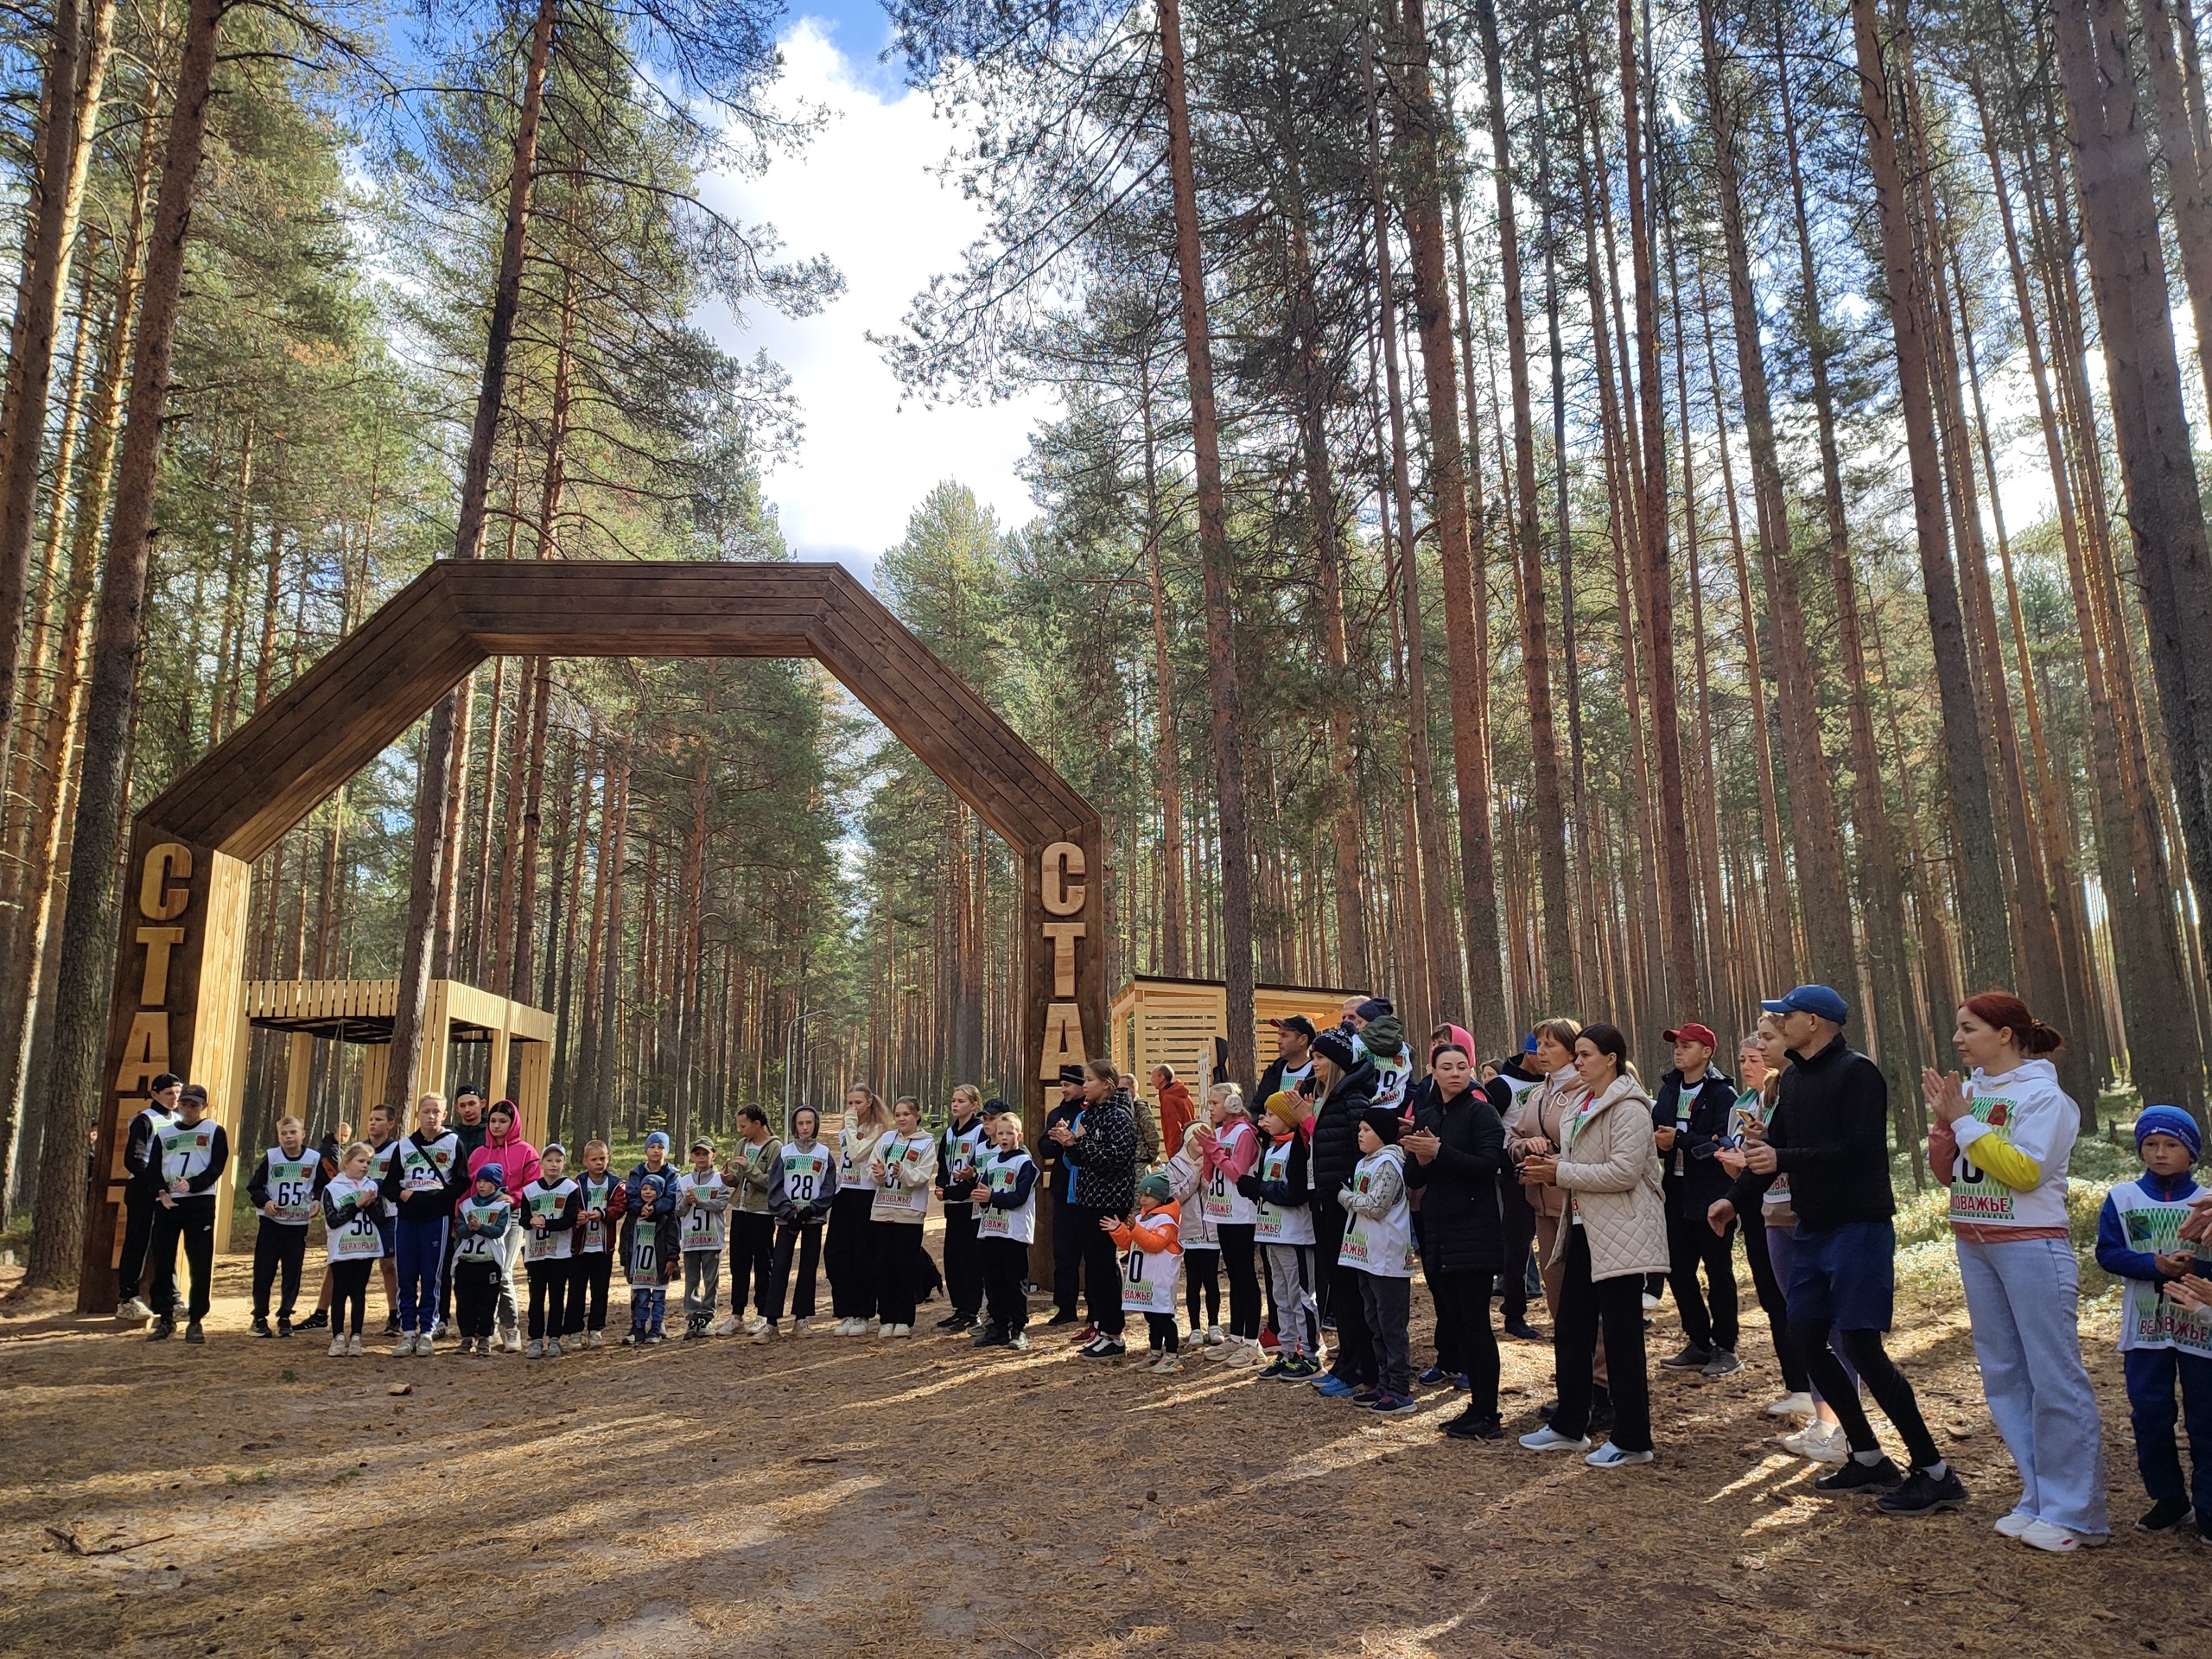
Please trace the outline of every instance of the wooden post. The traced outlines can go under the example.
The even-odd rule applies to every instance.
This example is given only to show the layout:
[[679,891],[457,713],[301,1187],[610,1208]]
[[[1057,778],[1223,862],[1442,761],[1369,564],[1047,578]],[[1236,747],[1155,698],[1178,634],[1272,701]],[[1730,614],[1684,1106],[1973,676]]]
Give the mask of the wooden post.
[[[408,1095],[410,1123],[412,1103],[425,1092],[446,1093],[448,1062],[451,1046],[450,1012],[451,982],[440,979],[430,982],[422,1026],[423,1038],[413,1085]],[[400,1125],[403,1134],[409,1123]]]
[[232,1141],[231,1166],[217,1191],[219,1238],[226,1230],[232,1180],[243,1152],[237,1145],[244,1023],[241,978],[251,874],[248,864],[143,821],[135,828],[119,914],[117,961],[79,1289],[79,1312],[111,1313],[118,1297],[113,1271],[121,1249],[120,1214],[125,1173],[122,1160],[128,1121],[144,1105],[152,1077],[168,1071],[208,1088],[210,1109]]
[[524,1138],[541,1148],[549,1132],[551,1045],[542,1041],[517,1039],[520,1052],[520,1071],[518,1102],[522,1110]]
[[315,1039],[312,1033],[296,1032],[289,1034],[287,1061],[285,1113],[305,1122],[308,1115]]
[[[507,1024],[506,1005],[503,1002],[500,1023],[493,1029],[490,1040],[487,1074],[484,1084],[491,1099],[498,1099],[506,1095],[511,1061],[512,1034]],[[531,1138],[532,1145],[538,1144],[535,1137]]]
[[383,1102],[389,1075],[391,1047],[387,1042],[378,1042],[364,1046],[359,1102],[354,1123],[357,1138],[364,1129],[368,1112],[374,1106]]

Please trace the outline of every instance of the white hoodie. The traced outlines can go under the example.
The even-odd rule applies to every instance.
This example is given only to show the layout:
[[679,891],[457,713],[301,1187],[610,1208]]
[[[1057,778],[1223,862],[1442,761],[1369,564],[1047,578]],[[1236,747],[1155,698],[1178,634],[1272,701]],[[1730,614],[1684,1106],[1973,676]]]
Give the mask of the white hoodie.
[[[2078,1106],[2061,1088],[2053,1063],[2036,1057],[1995,1079],[1975,1069],[1967,1085],[1972,1113],[1953,1125],[1960,1154],[1953,1174],[1951,1219],[1980,1227],[2067,1228],[2067,1166],[2081,1122]],[[2018,1191],[1975,1162],[1974,1147],[1992,1138],[2011,1147],[2036,1164],[2041,1179],[2030,1188]]]

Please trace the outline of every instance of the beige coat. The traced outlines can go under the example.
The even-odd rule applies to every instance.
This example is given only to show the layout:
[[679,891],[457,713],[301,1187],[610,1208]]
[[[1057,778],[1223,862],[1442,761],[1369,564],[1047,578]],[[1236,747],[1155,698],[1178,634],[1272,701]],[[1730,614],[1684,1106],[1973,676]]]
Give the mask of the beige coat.
[[[1555,1152],[1559,1148],[1563,1119],[1585,1102],[1588,1090],[1571,1062],[1523,1094],[1514,1118],[1507,1126],[1508,1149],[1516,1163],[1541,1144],[1547,1152]],[[1557,1187],[1526,1186],[1522,1190],[1539,1214],[1556,1217],[1565,1212],[1566,1193]]]
[[[1571,1212],[1580,1217],[1591,1254],[1593,1281],[1669,1271],[1669,1262],[1662,1184],[1662,1165],[1654,1138],[1651,1101],[1639,1083],[1624,1075],[1605,1090],[1589,1116],[1581,1120],[1571,1148],[1560,1155],[1555,1182],[1568,1192]],[[1569,1240],[1569,1228],[1561,1226],[1553,1246],[1552,1261],[1563,1259]]]

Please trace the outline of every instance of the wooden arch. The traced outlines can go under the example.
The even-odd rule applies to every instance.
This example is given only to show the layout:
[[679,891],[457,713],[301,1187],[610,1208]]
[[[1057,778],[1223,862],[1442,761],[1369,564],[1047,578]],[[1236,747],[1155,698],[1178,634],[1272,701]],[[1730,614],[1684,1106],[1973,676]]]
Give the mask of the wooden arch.
[[[1024,869],[1025,1113],[1033,1135],[1041,1126],[1046,1079],[1106,1046],[1106,990],[1099,938],[1102,824],[1098,813],[843,566],[824,563],[445,562],[435,563],[137,815],[118,923],[118,957],[79,1301],[89,1312],[114,1306],[124,1132],[156,1074],[168,1071],[207,1085],[218,1116],[236,1134],[243,1069],[241,987],[251,864],[489,656],[808,657],[818,660],[1014,849]],[[233,1144],[233,1168],[259,1152]]]

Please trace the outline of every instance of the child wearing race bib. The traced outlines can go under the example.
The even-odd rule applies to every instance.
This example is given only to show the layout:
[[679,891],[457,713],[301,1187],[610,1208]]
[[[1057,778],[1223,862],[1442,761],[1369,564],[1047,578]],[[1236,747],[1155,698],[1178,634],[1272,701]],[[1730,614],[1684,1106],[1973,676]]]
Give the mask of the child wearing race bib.
[[620,1224],[626,1196],[626,1184],[610,1175],[608,1146],[595,1137],[585,1144],[582,1154],[583,1172],[578,1181],[579,1211],[574,1236],[566,1319],[560,1334],[572,1347],[603,1347],[611,1280]]
[[1271,1289],[1280,1323],[1277,1357],[1261,1374],[1269,1380],[1306,1380],[1319,1371],[1319,1337],[1312,1255],[1314,1240],[1303,1104],[1299,1096],[1280,1090],[1269,1096],[1260,1128],[1268,1139],[1255,1168],[1237,1184],[1241,1193],[1258,1205],[1255,1236],[1264,1244]]
[[175,1256],[181,1245],[192,1276],[186,1341],[197,1344],[205,1340],[201,1322],[210,1308],[217,1187],[230,1157],[224,1126],[208,1115],[206,1089],[188,1084],[178,1094],[179,1117],[154,1132],[149,1155],[158,1181],[149,1250],[154,1270],[150,1302],[156,1317],[148,1333],[149,1340],[165,1340],[171,1335],[181,1304],[175,1277]]
[[[2190,1115],[2171,1105],[2153,1105],[2140,1112],[2133,1130],[2144,1174],[2110,1191],[2101,1214],[2095,1255],[2102,1268],[2125,1281],[2119,1338],[2140,1475],[2153,1506],[2135,1523],[2140,1530],[2159,1532],[2180,1529],[2194,1516],[2199,1536],[2212,1537],[2212,1310],[2180,1287],[2212,1273],[2212,1264],[2179,1237],[2180,1225],[2205,1192],[2190,1173],[2202,1149],[2201,1129]],[[2185,1484],[2176,1435],[2177,1420],[2185,1424],[2193,1472]]]
[[425,1093],[417,1100],[416,1129],[400,1139],[381,1179],[386,1199],[397,1206],[396,1240],[400,1333],[396,1356],[431,1355],[442,1269],[454,1210],[469,1185],[466,1152],[458,1135],[444,1128],[444,1101],[437,1093]]
[[752,1339],[759,1344],[775,1341],[785,1310],[796,1255],[798,1281],[791,1300],[793,1334],[807,1335],[815,1309],[817,1271],[823,1227],[839,1186],[836,1153],[819,1139],[819,1116],[810,1108],[799,1108],[791,1117],[791,1139],[781,1147],[773,1174],[769,1204],[776,1230],[766,1299],[762,1306],[763,1325]]
[[1416,1408],[1410,1367],[1408,1324],[1414,1253],[1411,1211],[1404,1176],[1404,1154],[1398,1145],[1402,1126],[1396,1107],[1378,1105],[1363,1111],[1357,1135],[1361,1156],[1348,1183],[1334,1196],[1348,1217],[1338,1262],[1357,1271],[1366,1321],[1376,1355],[1378,1395],[1369,1408],[1381,1414],[1408,1414]]
[[524,1221],[523,1256],[528,1280],[528,1358],[559,1357],[563,1351],[559,1335],[566,1323],[566,1306],[572,1274],[574,1232],[582,1205],[578,1183],[565,1175],[566,1149],[554,1141],[542,1149],[537,1179],[524,1185],[517,1210]]
[[873,1173],[880,1142],[891,1130],[891,1118],[878,1096],[866,1085],[854,1084],[846,1090],[844,1123],[838,1132],[836,1189],[824,1243],[824,1262],[830,1284],[833,1311],[838,1317],[832,1333],[842,1336],[866,1335],[871,1317],[878,1312],[880,1266],[875,1258],[877,1243],[872,1217],[877,1183]]
[[1256,1363],[1262,1304],[1255,1263],[1256,1204],[1242,1191],[1242,1182],[1257,1164],[1261,1140],[1240,1091],[1231,1084],[1215,1084],[1206,1091],[1211,1123],[1200,1145],[1205,1160],[1202,1207],[1215,1232],[1229,1288],[1230,1320],[1225,1340],[1214,1355],[1231,1364]]
[[[951,1091],[951,1116],[938,1136],[937,1185],[944,1216],[944,1269],[951,1309],[936,1328],[956,1333],[973,1328],[982,1307],[983,1289],[978,1242],[978,1212],[975,1200],[979,1162],[989,1146],[988,1120],[979,1088],[963,1083]],[[994,1102],[994,1116],[1004,1103]]]
[[342,1150],[337,1174],[325,1186],[321,1197],[326,1230],[326,1250],[334,1283],[332,1357],[362,1357],[366,1286],[372,1268],[384,1256],[383,1234],[378,1225],[382,1193],[371,1174],[373,1147],[358,1140]]
[[1140,1210],[1133,1223],[1102,1217],[1101,1227],[1111,1236],[1122,1257],[1122,1293],[1124,1310],[1144,1313],[1148,1326],[1150,1362],[1144,1369],[1154,1373],[1171,1373],[1179,1370],[1179,1341],[1175,1312],[1182,1255],[1177,1206],[1167,1178],[1157,1171],[1141,1177],[1135,1188]]
[[880,1338],[899,1338],[912,1335],[922,1247],[922,1232],[938,1167],[937,1141],[920,1128],[918,1106],[912,1099],[902,1097],[894,1106],[892,1132],[880,1141],[869,1171],[876,1188],[871,1207]]
[[[765,1109],[749,1103],[738,1110],[741,1141],[722,1173],[732,1189],[730,1266],[732,1283],[728,1317],[710,1328],[715,1336],[733,1335],[741,1327],[756,1335],[766,1325],[775,1230],[772,1203],[783,1149],[772,1133]],[[741,1318],[749,1300],[755,1313],[748,1325]]]
[[[377,1209],[377,1225],[381,1235],[382,1252],[378,1266],[387,1307],[386,1334],[396,1335],[399,1329],[397,1258],[397,1203],[389,1194],[384,1195]],[[371,1147],[371,1178],[382,1188],[391,1173],[398,1147],[397,1111],[387,1104],[378,1103],[367,1114],[366,1140]]]
[[1949,1186],[1955,1246],[1989,1410],[2022,1477],[2021,1499],[1998,1528],[2003,1535],[2056,1554],[2107,1541],[2109,1531],[2098,1404],[2081,1354],[2078,1325],[2079,1283],[2066,1206],[2067,1167],[2082,1117],[2048,1058],[2064,1040],[2010,992],[1987,991],[1966,1000],[1958,1008],[1954,1045],[1972,1071],[1967,1080],[1928,1070],[1923,1078],[1930,1118],[1929,1168]]
[[[323,1181],[321,1156],[307,1146],[304,1123],[296,1116],[285,1116],[276,1124],[279,1145],[267,1149],[247,1185],[249,1198],[262,1217],[256,1233],[252,1280],[252,1333],[256,1338],[290,1337],[293,1329],[291,1320],[299,1290],[309,1222]],[[270,1291],[281,1268],[283,1286],[275,1332],[269,1325]]]
[[1027,1300],[1024,1287],[1030,1247],[1035,1234],[1039,1167],[1022,1144],[1020,1116],[1008,1109],[988,1120],[993,1150],[979,1166],[978,1248],[982,1257],[988,1319],[973,1341],[976,1347],[1027,1350]]
[[670,1137],[656,1130],[646,1137],[644,1161],[632,1169],[626,1179],[620,1250],[631,1296],[631,1328],[623,1345],[641,1345],[664,1341],[665,1287],[677,1274],[677,1170],[666,1161]]
[[716,1167],[713,1143],[702,1138],[690,1147],[692,1168],[677,1178],[675,1188],[684,1286],[685,1341],[707,1338],[719,1295],[721,1255],[726,1243],[731,1190]]
[[453,1274],[456,1322],[461,1333],[461,1352],[492,1355],[501,1274],[499,1250],[514,1214],[514,1205],[504,1192],[505,1168],[495,1161],[479,1166],[469,1194],[458,1207]]
[[1214,1224],[1205,1211],[1205,1170],[1203,1127],[1195,1122],[1185,1126],[1179,1146],[1164,1166],[1173,1198],[1179,1206],[1179,1236],[1183,1244],[1191,1342],[1195,1347],[1218,1346],[1225,1340],[1220,1325],[1220,1245]]

